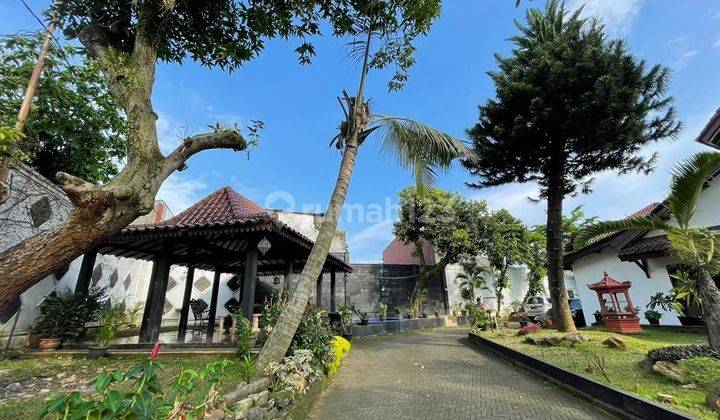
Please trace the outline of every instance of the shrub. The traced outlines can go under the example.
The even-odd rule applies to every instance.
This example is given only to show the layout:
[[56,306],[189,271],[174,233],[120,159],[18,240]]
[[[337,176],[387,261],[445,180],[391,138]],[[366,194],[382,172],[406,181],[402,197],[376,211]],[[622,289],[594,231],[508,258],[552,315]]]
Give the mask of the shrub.
[[120,303],[113,305],[108,302],[100,310],[99,319],[102,324],[98,329],[95,338],[96,344],[100,347],[107,347],[115,338],[118,327],[125,318],[125,307],[124,303]]
[[293,355],[299,350],[307,349],[314,355],[314,361],[320,367],[324,366],[331,358],[331,341],[335,335],[325,320],[326,312],[320,308],[315,307],[308,305],[290,346],[288,354]]
[[387,317],[387,311],[388,307],[386,304],[382,303],[381,303],[377,306],[379,306],[379,317],[381,320],[385,320]]
[[516,335],[521,336],[533,333],[541,332],[542,329],[540,325],[534,323],[530,323],[528,324],[517,331]]
[[236,313],[236,334],[235,334],[237,349],[237,354],[238,358],[242,358],[246,356],[249,356],[252,349],[253,344],[252,342],[255,337],[255,334],[253,330],[250,321],[245,318],[241,311]]
[[701,386],[708,388],[720,386],[720,360],[708,357],[697,357],[679,361],[680,366],[684,369],[686,378],[695,383]]
[[719,354],[706,345],[687,345],[683,346],[671,346],[650,350],[646,356],[654,363],[658,361],[664,361],[677,362],[681,360],[702,357],[708,357],[720,360],[720,354]]
[[325,365],[327,375],[332,375],[338,370],[342,363],[343,358],[350,353],[351,348],[351,344],[344,338],[339,336],[335,336],[331,341],[332,351],[332,358],[329,363]]
[[470,316],[472,320],[472,325],[478,328],[482,329],[486,329],[492,324],[492,320],[490,316],[486,310],[477,307],[469,303],[466,307]]
[[33,329],[38,333],[47,338],[65,338],[75,336],[81,331],[87,318],[87,309],[82,300],[78,298],[70,290],[49,295],[45,299],[39,306],[40,314]]
[[254,372],[255,368],[255,360],[251,355],[246,355],[241,358],[239,365],[239,375],[241,380],[245,382],[249,382]]

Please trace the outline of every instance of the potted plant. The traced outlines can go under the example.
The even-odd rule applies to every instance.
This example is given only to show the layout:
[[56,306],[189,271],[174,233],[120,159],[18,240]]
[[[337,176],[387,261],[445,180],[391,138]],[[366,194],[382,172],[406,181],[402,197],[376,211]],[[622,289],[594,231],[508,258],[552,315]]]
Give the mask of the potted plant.
[[388,308],[386,304],[382,303],[380,303],[379,306],[379,317],[382,322],[385,322],[387,318],[387,310]]
[[434,313],[435,317],[438,317],[438,319],[441,315],[441,311],[438,307],[434,308]]
[[120,304],[112,305],[108,303],[101,308],[99,318],[101,324],[97,331],[95,338],[95,346],[88,347],[88,359],[96,359],[104,357],[107,353],[110,344],[115,339],[119,324],[123,321],[125,310],[124,304]]
[[360,321],[359,325],[364,326],[368,325],[369,321],[369,317],[368,312],[355,310],[355,312],[360,319]]
[[348,305],[341,305],[338,307],[338,311],[340,318],[341,336],[349,341],[352,340],[352,315],[354,311],[353,307]]
[[402,319],[402,311],[400,307],[395,307],[394,311],[396,319]]
[[144,305],[143,302],[137,301],[134,305],[127,310],[126,319],[128,328],[133,328],[137,327],[139,317]]
[[428,318],[429,315],[428,314],[425,308],[423,308],[422,311],[422,318]]
[[39,348],[43,351],[51,351],[57,349],[60,345],[63,339],[78,335],[84,325],[87,314],[87,309],[83,302],[79,299],[70,291],[52,293],[45,298],[39,307],[40,314],[34,326],[34,331],[40,334]]
[[408,319],[413,319],[413,315],[414,315],[412,310],[408,309],[407,311],[406,309],[405,318]]
[[651,309],[645,311],[645,317],[648,321],[650,325],[659,325],[659,321],[662,316],[663,315],[659,312]]

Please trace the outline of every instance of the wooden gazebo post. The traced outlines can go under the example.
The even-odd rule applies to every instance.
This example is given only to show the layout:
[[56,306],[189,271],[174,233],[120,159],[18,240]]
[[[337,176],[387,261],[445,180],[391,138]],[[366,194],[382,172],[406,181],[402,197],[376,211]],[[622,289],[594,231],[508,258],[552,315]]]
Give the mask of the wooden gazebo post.
[[192,264],[188,266],[181,310],[178,328],[178,341],[184,342],[186,333],[189,313],[189,303],[191,295],[194,279],[195,268]]
[[257,268],[258,258],[257,241],[249,241],[246,253],[243,283],[243,290],[241,307],[244,316],[252,323],[253,317],[256,284],[257,278]]
[[93,270],[96,262],[97,252],[98,251],[94,250],[84,254],[74,292],[75,296],[85,299],[88,295],[89,287]]
[[336,304],[336,274],[335,270],[331,270],[330,275],[330,312],[334,312],[333,313],[337,311]]
[[147,321],[145,334],[141,338],[141,342],[155,342],[159,337],[161,326],[170,268],[171,264],[167,253],[163,253],[158,257],[154,266],[153,275],[150,286],[151,292],[149,292],[150,298],[149,302],[146,302]]
[[207,331],[208,338],[212,338],[214,334],[216,321],[217,305],[220,282],[220,278],[222,273],[219,267],[215,267],[214,276],[212,287],[211,296],[211,300],[209,308],[208,318]]

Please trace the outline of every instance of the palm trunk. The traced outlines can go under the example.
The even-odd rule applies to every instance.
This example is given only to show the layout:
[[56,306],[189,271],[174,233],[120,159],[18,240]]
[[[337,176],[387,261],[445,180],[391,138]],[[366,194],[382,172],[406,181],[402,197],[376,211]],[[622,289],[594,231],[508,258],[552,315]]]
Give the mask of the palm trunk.
[[698,288],[701,295],[703,311],[703,318],[705,322],[708,334],[708,339],[710,347],[715,351],[720,352],[720,291],[709,273],[705,270],[701,270],[698,282]]
[[548,283],[552,300],[553,312],[558,331],[563,332],[572,332],[576,331],[569,306],[567,292],[564,280],[562,224],[562,204],[563,198],[562,179],[551,179],[548,186],[547,197],[548,201],[547,220],[547,245]]
[[352,103],[346,126],[351,130],[347,138],[337,180],[329,203],[327,212],[320,227],[318,235],[289,302],[277,320],[256,361],[254,376],[259,377],[263,376],[268,365],[273,362],[280,362],[286,354],[305,311],[308,302],[316,286],[316,279],[320,275],[334,237],[340,215],[346,198],[358,151],[360,135],[370,120],[370,112],[363,99],[366,78],[369,67],[369,52],[372,32],[369,25],[358,92]]

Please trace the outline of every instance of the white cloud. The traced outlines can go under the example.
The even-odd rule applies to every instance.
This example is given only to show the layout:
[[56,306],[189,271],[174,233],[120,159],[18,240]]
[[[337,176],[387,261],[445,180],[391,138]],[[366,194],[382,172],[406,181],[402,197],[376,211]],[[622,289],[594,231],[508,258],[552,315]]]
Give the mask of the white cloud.
[[533,183],[531,184],[511,184],[497,187],[481,189],[474,192],[467,197],[476,200],[485,200],[489,208],[494,210],[505,209],[528,224],[539,224],[544,223],[546,206],[545,202],[534,202],[530,199],[536,200],[539,196],[539,187]]
[[384,220],[364,228],[355,234],[350,234],[348,244],[352,258],[354,262],[375,262],[380,261],[381,257],[378,250],[381,250],[394,239],[393,230],[393,220]]
[[643,0],[571,0],[567,5],[572,11],[584,6],[582,16],[591,17],[596,16],[606,27],[607,34],[613,37],[621,37],[630,32],[635,19],[641,8]]
[[185,123],[164,112],[158,111],[158,119],[156,124],[158,140],[160,149],[163,154],[168,154],[177,147],[182,139],[192,134],[194,128],[192,124]]
[[158,192],[157,199],[165,201],[172,214],[176,215],[189,207],[205,195],[208,186],[203,182],[197,179],[188,179],[179,173],[176,172],[165,181]]
[[687,35],[681,35],[665,43],[665,47],[675,55],[675,59],[671,65],[674,71],[679,71],[686,67],[690,60],[692,60],[699,52],[699,50],[695,48],[691,41],[691,37]]
[[679,71],[686,67],[689,61],[696,56],[700,51],[696,49],[680,52],[676,60],[673,62],[672,67],[675,71]]

